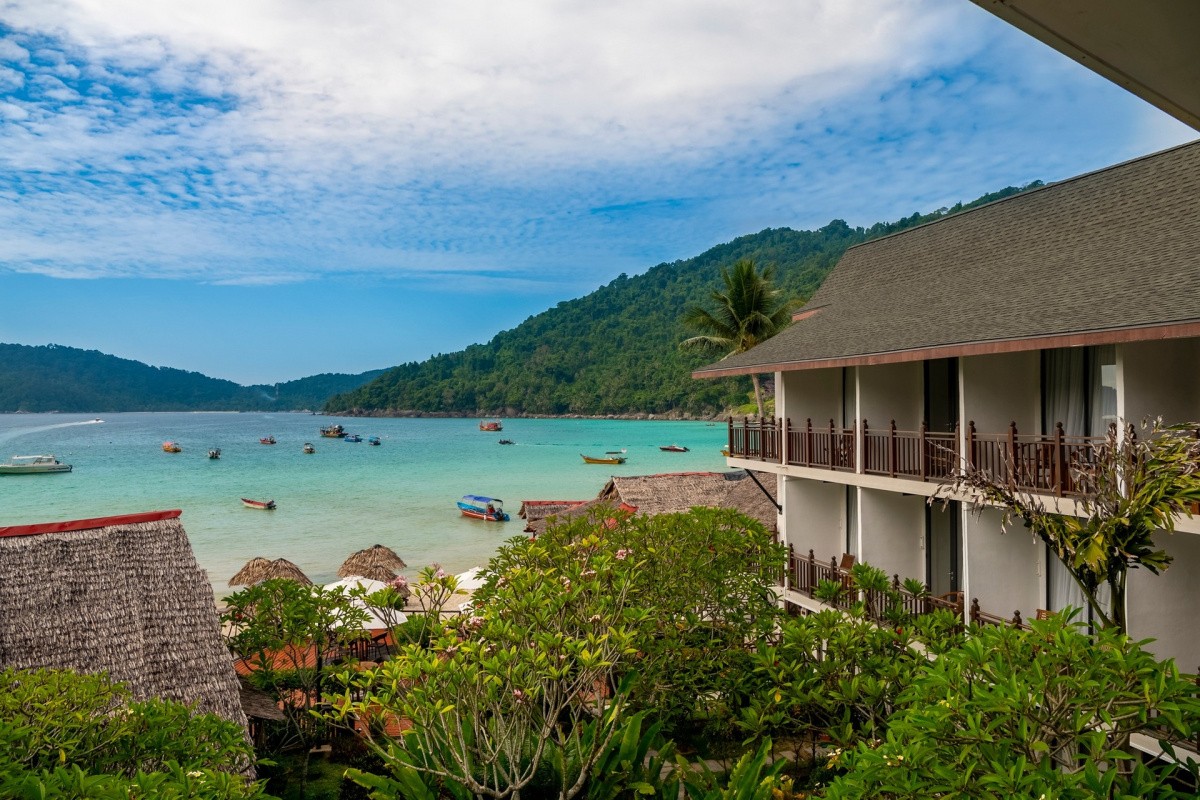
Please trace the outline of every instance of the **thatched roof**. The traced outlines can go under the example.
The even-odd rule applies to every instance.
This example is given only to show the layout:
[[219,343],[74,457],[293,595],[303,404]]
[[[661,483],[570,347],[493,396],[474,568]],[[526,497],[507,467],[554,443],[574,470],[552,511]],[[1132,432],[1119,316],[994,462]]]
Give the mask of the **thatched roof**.
[[393,550],[379,543],[371,547],[355,552],[343,562],[337,573],[340,578],[359,576],[381,581],[386,583],[396,578],[399,570],[405,569],[407,565]]
[[197,704],[199,711],[213,713],[246,727],[247,723],[239,698],[239,685],[222,638],[211,585],[195,559],[177,510],[61,523],[0,528],[0,668],[67,668],[86,673],[105,671],[115,680],[127,683],[135,699],[161,698]]
[[304,585],[312,585],[312,582],[297,565],[283,558],[272,560],[260,557],[255,557],[245,564],[229,581],[229,586],[242,585],[250,586],[268,580],[284,578],[296,581]]
[[[608,481],[595,500],[577,504],[540,516],[530,515],[526,530],[535,534],[544,531],[551,518],[566,520],[589,513],[594,508],[600,505],[622,507],[637,514],[651,515],[684,512],[696,506],[733,508],[760,521],[770,530],[777,529],[777,511],[773,504],[744,471],[730,472],[703,472],[669,473],[644,476],[615,476]],[[764,483],[770,490],[771,484],[764,481],[771,476],[763,476]],[[527,505],[539,501],[525,501]]]
[[534,532],[537,528],[538,523],[548,517],[558,515],[570,509],[588,502],[583,500],[523,500],[518,513],[519,517],[526,519],[525,532]]
[[251,718],[273,720],[283,720],[286,716],[269,694],[249,685],[244,677],[239,677],[239,694],[242,707],[247,717]]

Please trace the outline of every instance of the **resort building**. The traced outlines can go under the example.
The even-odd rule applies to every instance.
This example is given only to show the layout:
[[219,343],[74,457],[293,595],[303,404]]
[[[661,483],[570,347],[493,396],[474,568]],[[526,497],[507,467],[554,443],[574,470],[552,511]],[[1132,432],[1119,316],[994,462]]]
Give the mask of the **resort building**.
[[[779,531],[794,555],[784,585],[786,602],[799,609],[820,607],[810,594],[815,580],[851,556],[901,578],[917,578],[962,613],[996,621],[1033,616],[1084,604],[1065,567],[1019,524],[1002,535],[999,510],[973,515],[959,497],[942,508],[927,502],[964,462],[1015,473],[1012,478],[1067,513],[1077,512],[1068,464],[1085,455],[1110,424],[1124,425],[1158,417],[1169,423],[1200,421],[1200,143],[1192,143],[1008,198],[851,248],[784,332],[753,349],[696,371],[696,377],[775,372],[776,420],[730,421],[730,466],[772,473],[780,506]],[[1193,634],[1200,605],[1200,517],[1179,520],[1176,534],[1159,542],[1176,560],[1163,575],[1132,571],[1127,610],[1132,635],[1157,640],[1152,649],[1189,670],[1200,664],[1200,639]]]
[[127,684],[135,700],[159,698],[197,705],[198,711],[215,714],[246,728],[248,722],[239,698],[240,686],[222,637],[211,585],[197,563],[176,510],[37,525],[0,526],[0,668],[59,668],[88,673],[105,672],[113,679]]

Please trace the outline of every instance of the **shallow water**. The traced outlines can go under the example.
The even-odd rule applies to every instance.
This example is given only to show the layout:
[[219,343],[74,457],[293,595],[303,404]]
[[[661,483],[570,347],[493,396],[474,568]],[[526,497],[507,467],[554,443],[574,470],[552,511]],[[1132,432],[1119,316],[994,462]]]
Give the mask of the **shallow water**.
[[[725,425],[694,422],[554,419],[505,419],[502,433],[481,433],[475,419],[356,419],[294,414],[232,413],[130,413],[93,415],[43,414],[0,415],[0,461],[11,455],[52,454],[75,467],[71,474],[0,477],[0,526],[179,508],[197,558],[220,595],[231,576],[251,557],[286,558],[298,564],[315,582],[333,581],[338,566],[351,552],[379,543],[397,550],[414,571],[435,560],[454,573],[485,562],[505,539],[521,534],[523,523],[516,515],[522,499],[591,499],[611,476],[724,469]],[[500,525],[459,516],[454,502],[467,493],[502,497],[513,520]],[[360,444],[319,437],[319,427],[337,422],[365,438]],[[627,448],[625,465],[584,465],[580,456]],[[239,498],[275,499],[278,510],[267,512],[243,508]],[[688,453],[661,453],[659,446],[675,443],[692,448]],[[166,439],[181,444],[180,454],[162,452]],[[371,447],[364,441],[369,434],[381,437],[383,446]],[[264,447],[257,439],[274,435],[279,443]],[[206,458],[211,447],[223,450],[219,461]],[[317,447],[315,455],[301,453],[305,441]],[[501,437],[518,443],[500,447]]]

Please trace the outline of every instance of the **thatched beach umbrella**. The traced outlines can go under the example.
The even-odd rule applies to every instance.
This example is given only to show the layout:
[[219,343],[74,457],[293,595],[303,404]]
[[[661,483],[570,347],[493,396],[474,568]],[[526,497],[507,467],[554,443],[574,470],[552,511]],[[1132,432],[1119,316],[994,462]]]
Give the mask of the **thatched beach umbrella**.
[[267,580],[283,578],[293,580],[303,585],[312,585],[312,581],[294,563],[282,558],[273,561],[259,556],[246,563],[229,581],[229,586],[242,585],[254,585]]
[[405,569],[407,565],[392,549],[377,543],[372,547],[356,552],[346,559],[336,574],[342,578],[357,576],[378,580],[386,583],[396,578],[399,570]]

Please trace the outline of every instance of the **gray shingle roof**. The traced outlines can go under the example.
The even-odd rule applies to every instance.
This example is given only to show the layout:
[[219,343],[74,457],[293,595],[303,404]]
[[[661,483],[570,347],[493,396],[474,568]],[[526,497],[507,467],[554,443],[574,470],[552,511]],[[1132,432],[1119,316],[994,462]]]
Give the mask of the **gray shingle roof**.
[[910,360],[927,357],[920,350],[1134,329],[1149,326],[1200,321],[1200,142],[1195,142],[1006,199],[849,249],[803,310],[815,312],[754,349],[695,371],[697,377],[805,366],[846,359]]

